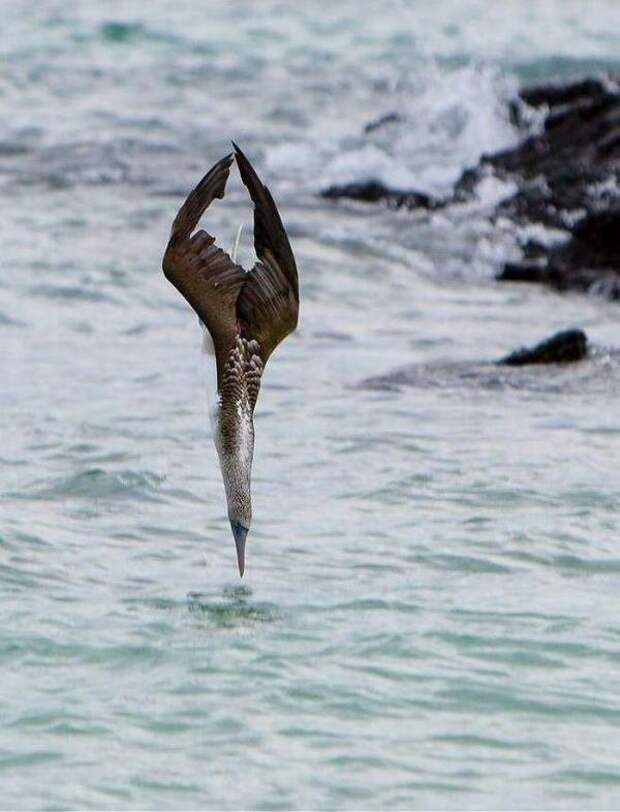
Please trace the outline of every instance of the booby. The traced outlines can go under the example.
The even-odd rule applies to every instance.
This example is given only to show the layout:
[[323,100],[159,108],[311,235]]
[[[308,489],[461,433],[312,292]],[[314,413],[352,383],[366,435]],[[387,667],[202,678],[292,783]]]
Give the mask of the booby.
[[[213,433],[226,494],[228,515],[235,543],[240,577],[244,573],[246,539],[251,525],[251,472],[254,443],[253,416],[266,363],[278,344],[297,327],[299,307],[298,273],[292,249],[274,200],[239,147],[233,142],[234,152],[217,162],[190,193],[174,220],[162,263],[164,274],[193,308],[204,327],[204,347],[214,355],[217,394],[212,412]],[[215,238],[203,230],[194,231],[202,215],[215,198],[223,198],[233,159],[254,205],[254,244],[257,261],[248,272],[215,243]]]

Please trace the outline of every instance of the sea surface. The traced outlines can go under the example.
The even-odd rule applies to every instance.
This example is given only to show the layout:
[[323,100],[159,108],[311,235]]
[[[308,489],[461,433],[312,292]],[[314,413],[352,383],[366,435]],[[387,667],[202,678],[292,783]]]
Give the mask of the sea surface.
[[[529,235],[560,240],[561,234],[521,228],[487,216],[512,187],[489,176],[472,202],[430,214],[320,199],[318,192],[331,184],[372,178],[441,195],[481,154],[518,143],[507,105],[520,84],[620,69],[620,4],[612,0],[472,0],[255,2],[3,0],[0,33],[0,238],[0,807],[10,809],[611,809],[620,807],[620,383],[618,306],[594,295],[562,295],[534,286],[499,285],[493,275]],[[209,422],[198,321],[159,270],[171,219],[197,178],[230,149],[231,137],[247,151],[277,199],[297,257],[302,290],[301,323],[268,364],[256,415],[253,517],[245,579],[240,582]],[[587,330],[593,356],[578,367],[498,370],[493,360],[569,326]],[[229,195],[210,210],[204,223],[227,249],[243,222],[241,259],[252,262],[251,209],[238,177],[231,177]],[[364,135],[366,123],[396,110],[405,120]],[[378,387],[363,383],[406,367],[403,385]]]

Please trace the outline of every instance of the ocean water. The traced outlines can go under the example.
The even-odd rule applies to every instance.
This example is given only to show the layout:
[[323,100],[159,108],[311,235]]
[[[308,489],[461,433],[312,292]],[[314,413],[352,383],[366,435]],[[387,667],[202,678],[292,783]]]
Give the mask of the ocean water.
[[[618,306],[599,298],[494,283],[493,275],[528,233],[487,215],[511,187],[488,177],[473,202],[429,215],[320,200],[318,191],[331,183],[370,178],[441,194],[479,155],[517,142],[506,104],[521,82],[577,76],[620,67],[620,6],[611,0],[375,2],[100,2],[4,0],[0,97],[4,113],[0,144],[0,335],[2,382],[0,401],[0,807],[14,809],[436,809],[617,808],[620,804],[620,563],[618,504],[619,413]],[[239,581],[208,418],[198,321],[159,271],[170,222],[189,188],[229,147],[231,137],[246,149],[278,199],[300,267],[302,306],[299,330],[281,346],[267,368],[256,416],[254,516],[245,578]],[[488,362],[571,325],[587,330],[594,356],[578,367],[499,371]],[[237,177],[205,220],[225,248],[252,213]],[[376,389],[363,382],[408,367],[407,385]],[[364,124],[394,110],[405,120],[364,136]],[[251,262],[250,227],[242,243],[242,258]]]

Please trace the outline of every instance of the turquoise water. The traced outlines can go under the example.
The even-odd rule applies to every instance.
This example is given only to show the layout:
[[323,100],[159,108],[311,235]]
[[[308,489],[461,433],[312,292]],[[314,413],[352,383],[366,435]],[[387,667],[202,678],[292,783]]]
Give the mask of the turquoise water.
[[[1,222],[0,331],[2,353],[0,527],[0,807],[20,809],[198,809],[617,808],[620,803],[620,630],[617,463],[620,447],[617,306],[596,298],[494,284],[493,274],[528,235],[486,214],[509,188],[489,178],[473,203],[431,215],[321,201],[316,192],[330,183],[372,177],[441,193],[480,153],[516,143],[505,105],[520,81],[620,66],[620,8],[613,2],[400,2],[320,4],[166,2],[44,2],[35,13],[18,1],[3,5],[1,96],[6,114],[0,145]],[[240,142],[269,181],[291,234],[302,278],[302,323],[269,364],[256,416],[254,515],[245,578],[239,582],[207,414],[198,324],[159,270],[170,221],[190,185],[226,151],[231,137]],[[484,363],[573,324],[587,329],[596,355],[578,368],[497,371]],[[236,178],[226,201],[215,206],[207,222],[226,247],[252,215]],[[360,383],[413,364],[408,385],[384,392]],[[407,117],[404,123],[364,137],[363,124],[396,108]]]

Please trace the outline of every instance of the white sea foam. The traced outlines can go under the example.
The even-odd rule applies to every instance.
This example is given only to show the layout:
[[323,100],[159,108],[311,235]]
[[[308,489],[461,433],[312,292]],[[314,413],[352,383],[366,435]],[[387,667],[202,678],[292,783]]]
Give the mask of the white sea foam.
[[588,192],[595,197],[602,197],[614,199],[620,197],[620,186],[616,177],[614,176],[610,176],[601,182],[590,184],[588,187]]
[[457,179],[464,168],[476,164],[483,154],[506,148],[516,143],[519,133],[509,120],[508,101],[516,95],[515,81],[490,68],[469,65],[453,71],[441,70],[433,63],[426,75],[424,90],[416,97],[412,98],[406,109],[406,119],[397,131],[395,147],[413,169],[419,173],[422,168],[426,191],[443,192]]
[[419,74],[420,80],[415,88],[397,89],[374,101],[373,114],[377,114],[377,105],[381,103],[381,112],[398,112],[402,120],[368,134],[362,132],[371,114],[352,123],[350,117],[344,115],[342,121],[333,121],[327,137],[324,121],[307,132],[305,139],[268,148],[266,158],[267,167],[283,176],[298,179],[304,175],[314,191],[336,184],[377,181],[393,189],[421,191],[446,195],[465,168],[477,163],[482,154],[512,146],[520,135],[509,119],[508,101],[516,95],[516,81],[488,67],[470,65],[449,71],[430,60],[426,69]]
[[408,169],[402,161],[389,155],[386,151],[372,144],[368,144],[360,148],[338,154],[332,160],[327,168],[326,174],[332,182],[337,184],[370,181],[379,181],[390,188],[406,190],[418,188],[419,180],[416,174]]
[[515,181],[498,178],[494,173],[490,172],[482,177],[476,187],[476,196],[482,205],[487,208],[493,208],[503,201],[511,197],[517,192],[518,187]]
[[516,232],[518,239],[523,244],[531,240],[549,248],[559,245],[567,240],[570,236],[569,232],[551,227],[538,223],[530,223],[526,225],[519,227]]
[[274,145],[267,150],[266,159],[266,167],[268,171],[289,176],[299,176],[317,173],[321,170],[322,159],[324,150],[316,147],[310,142],[299,141],[294,143],[286,142]]

